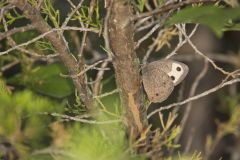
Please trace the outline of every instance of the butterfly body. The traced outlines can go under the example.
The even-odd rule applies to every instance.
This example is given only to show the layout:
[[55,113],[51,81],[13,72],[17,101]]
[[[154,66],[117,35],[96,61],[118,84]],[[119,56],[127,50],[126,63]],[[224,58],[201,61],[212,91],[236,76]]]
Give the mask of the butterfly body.
[[188,68],[187,65],[183,64],[183,63],[171,60],[159,60],[150,63],[146,65],[142,68],[142,76],[144,88],[150,101],[153,102],[161,102],[167,99],[173,90],[175,86],[179,84],[186,76],[188,72]]

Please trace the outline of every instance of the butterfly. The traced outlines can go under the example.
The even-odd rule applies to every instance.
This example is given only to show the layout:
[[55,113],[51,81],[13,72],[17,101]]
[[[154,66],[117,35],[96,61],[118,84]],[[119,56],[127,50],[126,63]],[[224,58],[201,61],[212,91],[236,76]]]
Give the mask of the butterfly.
[[142,69],[142,79],[144,88],[149,100],[152,102],[161,102],[165,100],[169,97],[172,92],[174,88],[174,86],[178,85],[184,79],[188,73],[189,69],[188,66],[183,63],[177,61],[171,60],[159,60],[146,64]]

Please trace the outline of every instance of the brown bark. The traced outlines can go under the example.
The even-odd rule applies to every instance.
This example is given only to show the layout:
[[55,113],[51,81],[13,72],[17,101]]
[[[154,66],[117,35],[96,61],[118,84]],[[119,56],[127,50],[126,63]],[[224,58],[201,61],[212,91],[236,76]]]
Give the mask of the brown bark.
[[136,138],[143,130],[147,124],[146,113],[143,106],[141,88],[138,59],[134,50],[134,35],[133,24],[129,22],[132,15],[131,5],[127,3],[123,0],[114,0],[112,5],[111,12],[109,19],[109,33],[110,47],[114,55],[113,59],[113,63],[115,70],[117,85],[120,90],[120,94],[123,106],[126,112],[126,122],[128,129],[128,134],[132,140]]
[[[84,69],[83,64],[82,62],[78,63],[71,54],[64,42],[64,41],[58,33],[54,32],[51,33],[46,35],[46,37],[52,44],[55,48],[57,52],[58,52],[61,59],[64,64],[68,69],[70,75],[76,75]],[[9,2],[17,7],[22,11],[25,16],[31,20],[32,24],[40,33],[44,33],[50,31],[52,28],[45,22],[40,13],[37,9],[28,4],[26,0],[9,0]],[[89,110],[92,109],[93,105],[92,99],[88,90],[86,83],[86,78],[84,74],[82,75],[72,79],[75,85],[79,92],[81,100],[86,106]]]

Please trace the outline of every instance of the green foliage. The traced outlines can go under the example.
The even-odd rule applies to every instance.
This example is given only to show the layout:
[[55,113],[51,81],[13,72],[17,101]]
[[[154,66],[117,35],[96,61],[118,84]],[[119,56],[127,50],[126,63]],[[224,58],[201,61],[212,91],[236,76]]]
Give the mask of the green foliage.
[[218,122],[219,130],[218,134],[222,136],[223,136],[227,134],[235,134],[239,136],[240,136],[240,133],[238,127],[239,127],[240,119],[239,121],[240,113],[240,107],[239,109],[240,103],[240,95],[236,96],[233,97],[231,96],[226,96],[222,98],[221,99],[222,107],[221,105],[220,111],[226,114],[227,113],[229,114],[229,118],[227,122],[219,123]]
[[[136,3],[133,4],[136,4],[137,9],[141,12],[145,11],[144,10],[144,9],[146,2],[149,3],[148,1],[150,0],[136,0]],[[155,0],[154,2],[155,6],[162,7],[160,6],[164,5],[165,1],[163,0]]]
[[28,1],[32,6],[37,7],[38,1],[36,0],[28,0]]
[[158,2],[160,5],[164,4],[165,0],[158,0]]
[[223,32],[226,27],[227,23],[231,22],[240,18],[240,8],[222,8],[214,6],[195,6],[197,7],[192,7],[184,9],[181,10],[172,16],[166,23],[167,25],[171,25],[179,23],[199,23],[207,26],[211,28],[218,37],[222,36]]
[[225,29],[224,27],[224,31],[240,31],[240,23],[234,23],[230,22],[226,27]]
[[66,78],[60,76],[60,73],[66,73],[66,68],[62,66],[64,65],[56,64],[49,64],[51,65],[43,66],[38,66],[34,68],[29,72],[31,73],[20,74],[11,79],[11,83],[17,84],[22,83],[22,85],[25,85],[33,90],[42,94],[50,96],[56,98],[61,98],[65,97],[69,95],[74,92],[74,87],[72,82],[70,79]]
[[181,131],[179,126],[175,126],[174,123],[177,117],[177,114],[173,112],[170,112],[167,118],[166,122],[164,122],[163,114],[159,114],[162,130],[159,130],[159,137],[164,140],[162,140],[162,145],[164,145],[169,149],[173,148],[177,148],[181,146],[178,144],[174,144],[174,140],[178,135],[180,132]]
[[7,4],[8,3],[4,0],[2,0],[0,3],[0,8],[1,8]]
[[85,107],[82,103],[77,91],[76,89],[75,92],[75,101],[73,105],[68,104],[65,109],[65,111],[71,115],[77,115],[75,116],[80,115],[83,113],[87,111]]
[[[75,89],[75,95],[65,108],[52,100],[34,95],[32,91],[42,94],[48,97],[58,98],[59,101],[74,92],[74,86],[70,78],[61,77],[60,73],[67,73],[66,68],[61,64],[36,65],[39,61],[37,60],[33,62],[31,57],[21,54],[15,54],[15,57],[2,56],[0,62],[0,66],[11,63],[17,55],[22,67],[22,72],[14,77],[7,80],[8,84],[16,84],[32,90],[28,91],[16,92],[17,88],[11,93],[5,83],[0,78],[0,115],[1,119],[0,128],[0,141],[2,136],[7,139],[16,147],[20,154],[21,159],[44,160],[52,159],[63,160],[67,159],[72,160],[120,160],[124,159],[129,160],[137,160],[146,159],[145,157],[135,155],[132,151],[139,146],[147,150],[151,149],[150,154],[156,152],[163,155],[165,150],[175,149],[179,147],[174,141],[181,131],[180,127],[174,123],[177,118],[177,114],[172,112],[167,115],[159,114],[160,118],[159,120],[161,125],[158,129],[150,131],[151,126],[142,132],[138,140],[129,146],[129,141],[125,134],[126,130],[120,121],[124,112],[118,92],[110,92],[117,88],[113,82],[114,74],[109,78],[101,82],[103,95],[93,97],[98,107],[93,114],[86,114],[86,109],[81,102]],[[223,31],[230,30],[239,30],[240,26],[233,21],[240,17],[240,13],[239,8],[231,9],[227,9],[211,6],[202,6],[183,9],[169,19],[166,24],[171,25],[178,23],[200,23],[208,26],[220,37]],[[228,122],[219,124],[219,137],[231,133],[239,134],[238,128],[240,112],[239,107],[239,98],[234,97],[225,99],[229,110],[230,117]],[[74,15],[71,20],[77,20],[91,28],[101,28],[102,23],[101,14],[98,0],[91,16],[90,13],[90,6],[83,5],[79,10],[79,14]],[[44,0],[40,10],[45,17],[45,20],[53,24],[54,28],[60,28],[60,12],[53,7],[52,0]],[[54,47],[44,38],[32,44],[24,47],[30,51],[36,50],[42,54],[50,54],[56,51]],[[14,34],[13,38],[17,44],[25,42],[35,37],[40,34],[34,30],[25,32]],[[10,11],[12,12],[6,13],[7,25],[13,24],[17,20],[24,17],[15,10]],[[73,118],[81,118],[89,122],[108,121],[113,121],[109,124],[90,124],[70,121],[70,115]],[[197,152],[189,156],[180,156],[176,158],[172,156],[168,159],[188,159],[201,160],[201,155]],[[137,0],[137,6],[140,12],[144,11],[145,4],[146,0]],[[57,114],[50,115],[46,113],[62,113],[65,111],[61,120],[53,123],[53,120],[57,119]],[[27,0],[34,7],[38,5],[38,0]],[[154,1],[160,6],[166,2],[163,0]],[[6,3],[0,1],[0,7],[4,6]],[[140,64],[138,59],[135,59],[136,66]],[[150,139],[146,139],[148,134],[152,134]],[[112,96],[105,96],[108,92]],[[33,151],[44,151],[38,153]]]
[[137,7],[140,12],[143,12],[144,7],[145,3],[145,0],[137,0]]
[[[54,112],[60,113],[64,110],[62,106],[47,99],[36,96],[29,91],[22,92],[19,92],[13,95],[7,94],[5,91],[0,97],[0,109],[1,107],[0,117],[3,118],[0,125],[0,134],[9,139],[14,139],[11,143],[16,147],[22,159],[27,159],[36,160],[41,159],[48,160],[55,159],[59,160],[64,159],[75,160],[93,160],[97,159],[101,160],[120,160],[124,159],[135,160],[133,159],[140,160],[145,158],[143,157],[130,155],[126,137],[125,136],[125,127],[120,123],[114,122],[110,124],[98,125],[91,125],[74,123],[74,126],[70,125],[66,128],[60,123],[51,123],[52,121],[50,116],[40,114],[45,112],[49,113]],[[99,116],[95,118],[99,121],[111,120],[113,118],[102,112]],[[34,153],[39,150],[41,154],[30,154]],[[45,152],[41,153],[41,148],[43,152],[48,149],[49,147],[49,152]],[[60,151],[55,154],[53,150]]]
[[90,16],[90,7],[83,5],[82,6],[79,11],[80,15],[76,15],[70,20],[78,20],[83,23],[87,24],[91,27],[99,29],[101,28],[102,23],[100,15],[99,5],[98,0],[97,2],[91,17]]
[[206,150],[207,152],[211,151],[214,146],[215,148],[217,144],[218,145],[222,138],[223,138],[228,135],[234,135],[238,140],[240,137],[240,133],[239,129],[240,119],[239,120],[240,114],[240,95],[232,96],[228,96],[222,95],[220,98],[221,105],[220,106],[218,109],[219,109],[219,111],[225,114],[228,114],[229,117],[227,121],[221,122],[217,120],[216,119],[217,126],[217,130],[216,134],[214,138],[209,136],[208,138],[207,136]]
[[56,51],[52,44],[49,42],[45,40],[40,41],[40,40],[36,42],[36,45],[37,49],[47,52],[45,51],[49,51],[56,52]]
[[8,12],[8,13],[4,15],[6,15],[7,25],[9,25],[13,24],[16,20],[24,18],[24,16],[20,14],[14,9],[13,8],[12,12]]
[[42,8],[42,12],[46,15],[45,20],[48,21],[46,20],[50,19],[54,26],[54,27],[59,28],[60,24],[60,14],[59,10],[55,10],[52,4],[52,1],[50,0],[44,0],[44,4]]
[[[37,54],[42,55],[47,55],[49,54],[56,53],[56,51],[52,44],[47,40],[44,38],[43,38],[27,46],[28,49],[31,50],[37,51]],[[12,37],[17,44],[20,44],[31,40],[38,36],[40,34],[37,31],[33,30],[29,31],[23,32],[19,32],[13,35]]]
[[33,94],[29,91],[22,91],[24,92],[19,92],[15,94],[11,95],[7,93],[1,93],[0,98],[0,106],[1,110],[0,115],[1,119],[0,128],[0,135],[9,139],[12,144],[19,152],[22,158],[26,156],[30,150],[45,147],[50,143],[50,129],[48,125],[51,123],[51,117],[48,117],[40,114],[40,112],[61,112],[63,109],[63,107],[57,103],[51,102],[48,99],[37,96]]
[[[132,158],[127,151],[127,142],[125,138],[125,133],[124,129],[121,125],[117,124],[104,125],[96,126],[85,126],[77,125],[76,123],[75,127],[70,129],[71,135],[71,139],[67,142],[65,142],[63,147],[68,149],[66,149],[66,150],[68,154],[72,155],[73,156],[69,157],[67,159],[72,160],[120,160],[124,159],[133,160],[135,159],[140,160],[144,158],[142,157],[136,157],[132,156]],[[61,156],[56,158],[60,160],[62,159],[66,159],[66,158]]]

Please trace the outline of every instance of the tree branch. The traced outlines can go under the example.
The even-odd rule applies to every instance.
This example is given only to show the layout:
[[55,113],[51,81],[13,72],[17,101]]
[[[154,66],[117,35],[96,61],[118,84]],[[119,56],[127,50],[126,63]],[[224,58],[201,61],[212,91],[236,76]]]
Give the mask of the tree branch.
[[16,33],[21,32],[25,32],[29,30],[33,30],[35,27],[32,25],[31,24],[21,27],[15,28],[3,33],[0,33],[0,41],[3,39],[8,37]]
[[143,105],[140,79],[139,68],[139,64],[137,63],[137,59],[136,54],[134,50],[134,42],[133,38],[134,34],[134,28],[132,23],[129,23],[129,18],[131,17],[132,13],[130,4],[124,4],[124,1],[120,0],[114,0],[112,6],[111,13],[109,19],[109,33],[110,47],[114,55],[113,59],[113,63],[115,70],[117,84],[120,91],[121,100],[126,112],[126,121],[128,128],[128,132],[130,139],[130,141],[135,139],[142,131],[146,127],[147,121]]
[[[46,35],[46,37],[52,44],[55,48],[58,53],[60,58],[64,64],[68,69],[70,75],[75,75],[79,73],[80,72],[78,67],[78,63],[70,52],[65,44],[63,39],[56,32],[52,32],[52,33]],[[24,12],[23,13],[27,18],[31,20],[32,24],[37,30],[43,34],[49,32],[53,29],[45,22],[40,13],[37,9],[33,7],[24,0],[8,0],[9,3],[14,5]],[[90,111],[93,107],[92,98],[88,90],[86,83],[86,77],[83,75],[72,79],[80,95],[80,97],[82,101],[86,106]]]

